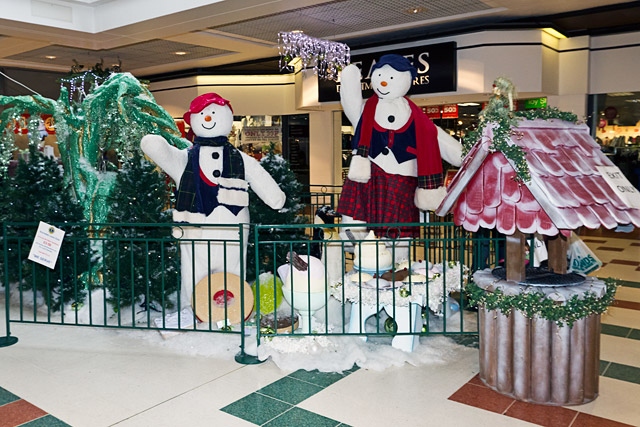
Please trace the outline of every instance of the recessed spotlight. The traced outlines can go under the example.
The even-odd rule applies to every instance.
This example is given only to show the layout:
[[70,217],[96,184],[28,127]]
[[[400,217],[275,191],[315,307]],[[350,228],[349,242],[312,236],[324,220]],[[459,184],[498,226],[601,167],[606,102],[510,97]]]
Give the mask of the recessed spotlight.
[[178,51],[174,52],[174,54],[179,56],[183,56],[188,54],[188,52],[184,51]]
[[45,58],[51,60],[53,60],[57,58],[56,56],[52,55],[46,55]]
[[404,12],[408,14],[417,14],[426,12],[428,10],[424,7],[420,6],[416,6],[405,10]]

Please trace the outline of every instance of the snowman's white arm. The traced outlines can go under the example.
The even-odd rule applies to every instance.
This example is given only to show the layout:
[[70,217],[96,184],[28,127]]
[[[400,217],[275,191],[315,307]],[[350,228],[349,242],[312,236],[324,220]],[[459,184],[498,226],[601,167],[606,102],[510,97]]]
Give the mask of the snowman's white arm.
[[187,164],[188,158],[186,149],[181,150],[169,144],[166,139],[159,135],[154,135],[150,134],[143,137],[141,141],[140,146],[143,152],[175,181],[176,185],[179,186],[181,177]]
[[448,133],[438,126],[436,126],[438,143],[441,157],[446,161],[453,166],[458,167],[462,164],[462,144]]
[[364,107],[364,101],[362,96],[361,81],[361,73],[359,68],[355,64],[350,64],[341,71],[340,80],[340,96],[342,109],[354,128],[358,124]]
[[241,153],[244,161],[245,178],[249,183],[252,189],[260,199],[264,201],[267,205],[273,209],[282,209],[286,200],[286,196],[273,178],[260,164],[256,159],[244,153]]

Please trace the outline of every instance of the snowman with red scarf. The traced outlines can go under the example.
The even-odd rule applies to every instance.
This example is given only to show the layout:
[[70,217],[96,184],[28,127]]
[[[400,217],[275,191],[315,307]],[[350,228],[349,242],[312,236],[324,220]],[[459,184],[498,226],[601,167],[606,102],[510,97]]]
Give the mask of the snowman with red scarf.
[[[352,143],[353,154],[337,210],[343,217],[343,222],[370,223],[408,223],[420,221],[420,210],[427,211],[436,209],[446,194],[443,184],[443,171],[441,157],[454,166],[460,166],[462,157],[462,146],[459,142],[434,125],[421,109],[406,96],[417,74],[416,69],[407,58],[393,53],[382,57],[371,67],[371,86],[375,95],[365,101],[362,96],[360,69],[353,63],[342,70],[340,78],[341,103],[346,116],[356,128]],[[416,237],[418,232],[418,227],[380,227],[373,229],[379,237]]]
[[250,223],[248,186],[272,209],[283,208],[286,197],[274,180],[258,161],[235,148],[228,140],[233,124],[233,111],[229,101],[214,93],[208,93],[196,97],[183,117],[195,136],[193,143],[189,148],[181,150],[171,145],[160,135],[146,135],[141,142],[142,151],[170,176],[176,183],[176,205],[172,215],[175,222],[183,222],[203,225],[203,227],[180,227],[180,238],[185,239],[181,244],[181,306],[185,307],[191,304],[194,286],[202,279],[215,272],[231,273],[240,276],[240,250],[246,253],[249,230],[245,227],[241,249],[239,243],[239,228],[227,225]]

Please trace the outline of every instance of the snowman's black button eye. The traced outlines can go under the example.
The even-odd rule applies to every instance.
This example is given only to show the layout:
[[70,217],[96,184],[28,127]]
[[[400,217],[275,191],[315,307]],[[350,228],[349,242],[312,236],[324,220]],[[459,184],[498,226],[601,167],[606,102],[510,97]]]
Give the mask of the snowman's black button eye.
[[220,156],[221,155],[217,152],[213,152],[212,154],[212,158],[214,159],[218,159]]
[[213,176],[216,178],[220,177],[221,173],[219,170],[215,170],[214,172],[213,170]]

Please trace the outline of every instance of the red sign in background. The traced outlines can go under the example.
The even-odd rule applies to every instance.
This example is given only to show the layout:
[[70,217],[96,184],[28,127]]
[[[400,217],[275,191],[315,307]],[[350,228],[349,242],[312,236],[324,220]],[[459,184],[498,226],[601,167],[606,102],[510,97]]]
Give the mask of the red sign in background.
[[446,105],[442,105],[422,107],[422,109],[427,116],[431,119],[451,119],[458,118],[459,114],[457,104],[450,104]]
[[427,116],[431,119],[440,119],[441,117],[441,107],[439,106],[428,106],[426,107],[422,107],[422,109]]
[[458,118],[459,113],[458,112],[458,105],[456,104],[448,104],[450,105],[446,105],[442,106],[442,118],[445,119],[453,119]]

